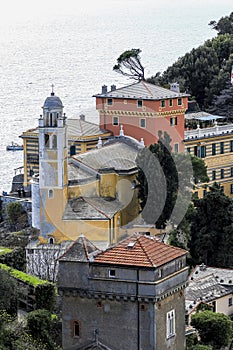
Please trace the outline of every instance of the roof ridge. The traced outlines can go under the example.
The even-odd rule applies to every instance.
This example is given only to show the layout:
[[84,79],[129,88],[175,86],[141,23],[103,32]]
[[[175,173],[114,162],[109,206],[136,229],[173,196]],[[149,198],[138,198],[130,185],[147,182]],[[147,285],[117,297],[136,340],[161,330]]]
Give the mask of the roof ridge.
[[84,133],[83,132],[82,121],[83,120],[79,119],[80,129],[82,137]]
[[[149,93],[154,97],[153,93],[151,91],[145,82],[146,81],[142,81],[143,86],[144,86]],[[152,85],[152,84],[151,83],[151,85]]]
[[143,234],[141,237],[140,235],[137,239],[137,240],[139,243],[143,251],[151,265],[154,266],[154,264],[146,250],[142,244],[140,238],[145,238],[145,237]]
[[89,255],[87,249],[85,236],[81,236],[82,241],[83,245],[83,246],[87,260],[89,260]]
[[[101,210],[95,205],[92,203],[87,198],[89,197],[82,197],[82,199],[88,203],[88,204],[92,206],[99,212],[109,219],[111,218],[105,213]],[[92,197],[95,198],[97,197]]]

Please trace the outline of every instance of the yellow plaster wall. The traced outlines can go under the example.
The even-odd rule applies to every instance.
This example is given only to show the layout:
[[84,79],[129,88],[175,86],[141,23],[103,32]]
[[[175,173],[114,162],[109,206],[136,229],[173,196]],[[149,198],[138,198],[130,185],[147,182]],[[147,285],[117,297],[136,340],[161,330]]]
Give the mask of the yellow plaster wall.
[[224,314],[229,316],[233,314],[233,305],[229,307],[228,304],[228,302],[229,298],[233,298],[233,294],[230,294],[216,300],[216,312],[220,313],[224,313]]
[[81,184],[69,186],[68,191],[68,197],[71,199],[82,196],[84,197],[84,196],[88,197],[99,196],[99,180],[94,180],[96,181],[92,181],[85,184]]
[[111,173],[107,174],[101,174],[100,185],[100,196],[105,197],[110,197],[115,198],[116,194],[116,186],[118,179],[118,175],[114,173]]

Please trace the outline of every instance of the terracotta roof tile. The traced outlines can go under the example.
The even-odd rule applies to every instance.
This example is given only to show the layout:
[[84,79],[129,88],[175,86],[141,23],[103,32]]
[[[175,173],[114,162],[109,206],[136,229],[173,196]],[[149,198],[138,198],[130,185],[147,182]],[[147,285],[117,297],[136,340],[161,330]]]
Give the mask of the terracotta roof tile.
[[186,255],[187,253],[185,250],[168,245],[158,241],[158,240],[153,237],[151,237],[139,234],[135,234],[120,242],[114,246],[99,254],[95,258],[95,262],[102,263],[118,265],[138,266],[143,267],[157,267],[165,264],[179,257]]

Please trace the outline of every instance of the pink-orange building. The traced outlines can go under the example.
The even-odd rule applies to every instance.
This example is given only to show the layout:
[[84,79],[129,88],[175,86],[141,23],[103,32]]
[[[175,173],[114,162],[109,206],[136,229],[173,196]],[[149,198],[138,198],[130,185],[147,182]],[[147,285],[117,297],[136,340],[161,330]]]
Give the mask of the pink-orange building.
[[96,107],[99,113],[100,121],[100,127],[109,130],[117,137],[120,132],[120,126],[123,125],[125,134],[133,137],[138,140],[143,139],[146,146],[157,142],[159,131],[167,132],[170,136],[172,140],[173,151],[179,152],[183,149],[184,131],[184,114],[188,107],[188,99],[189,95],[185,93],[180,93],[178,84],[172,84],[170,90],[143,81],[142,81],[117,89],[115,85],[111,85],[111,91],[107,91],[107,86],[103,86],[101,94],[96,94]]

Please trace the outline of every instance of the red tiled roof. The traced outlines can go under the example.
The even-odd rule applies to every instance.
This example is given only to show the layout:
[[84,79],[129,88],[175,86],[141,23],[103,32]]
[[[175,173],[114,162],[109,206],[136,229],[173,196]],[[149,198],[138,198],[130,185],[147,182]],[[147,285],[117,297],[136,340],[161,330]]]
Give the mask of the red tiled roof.
[[94,262],[118,265],[138,266],[143,267],[157,267],[167,263],[179,257],[186,255],[187,251],[163,243],[152,237],[147,236],[139,234],[135,234],[120,242],[114,246],[99,254],[95,257]]

